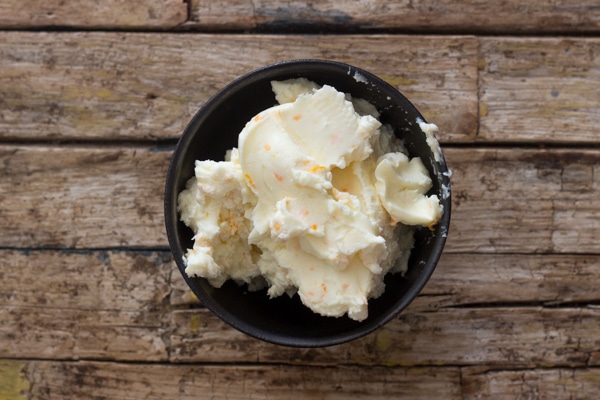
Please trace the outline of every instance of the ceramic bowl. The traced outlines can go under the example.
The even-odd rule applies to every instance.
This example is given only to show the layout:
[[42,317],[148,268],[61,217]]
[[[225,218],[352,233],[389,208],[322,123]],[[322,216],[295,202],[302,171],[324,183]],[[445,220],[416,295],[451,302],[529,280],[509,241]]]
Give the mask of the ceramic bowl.
[[[166,229],[171,250],[184,279],[201,303],[234,328],[260,340],[277,344],[298,347],[316,347],[334,345],[356,339],[376,330],[398,315],[421,291],[436,267],[445,243],[449,225],[451,205],[449,172],[442,154],[437,162],[416,120],[424,118],[414,106],[395,88],[371,73],[347,64],[323,60],[294,60],[270,65],[251,72],[233,81],[213,96],[193,117],[184,131],[173,153],[166,181],[164,205]],[[281,296],[271,300],[264,291],[249,292],[246,287],[229,282],[217,289],[201,278],[189,278],[184,271],[183,255],[193,244],[193,232],[180,221],[177,209],[177,195],[183,190],[188,179],[194,175],[194,160],[223,160],[226,150],[237,146],[238,135],[246,123],[259,112],[276,104],[270,81],[303,77],[322,85],[327,84],[354,97],[366,99],[381,112],[380,121],[391,125],[397,135],[403,140],[410,156],[420,156],[434,182],[430,192],[438,195],[444,208],[443,217],[433,229],[421,228],[415,234],[415,244],[410,256],[408,272],[404,276],[388,274],[385,279],[386,289],[383,295],[369,301],[368,318],[360,323],[345,316],[337,318],[320,316],[301,304],[298,296]]]

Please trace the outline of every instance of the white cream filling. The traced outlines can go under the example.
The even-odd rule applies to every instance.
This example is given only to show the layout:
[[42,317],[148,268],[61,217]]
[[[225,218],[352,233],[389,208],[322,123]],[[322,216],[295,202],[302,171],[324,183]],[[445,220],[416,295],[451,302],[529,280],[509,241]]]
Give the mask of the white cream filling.
[[411,225],[434,225],[443,213],[436,196],[425,196],[432,183],[420,159],[409,160],[389,129],[376,120],[378,113],[369,103],[351,98],[329,86],[321,87],[303,78],[282,82],[273,82],[272,87],[280,104],[261,112],[248,122],[240,134],[238,147],[229,151],[225,162],[196,161],[195,174],[179,197],[181,220],[195,231],[193,248],[185,255],[187,275],[205,277],[212,285],[219,287],[228,279],[249,284],[251,289],[267,286],[269,296],[298,293],[303,303],[315,312],[328,316],[348,315],[352,320],[366,319],[368,299],[380,296],[384,289],[383,278],[387,272],[405,272],[413,241]]

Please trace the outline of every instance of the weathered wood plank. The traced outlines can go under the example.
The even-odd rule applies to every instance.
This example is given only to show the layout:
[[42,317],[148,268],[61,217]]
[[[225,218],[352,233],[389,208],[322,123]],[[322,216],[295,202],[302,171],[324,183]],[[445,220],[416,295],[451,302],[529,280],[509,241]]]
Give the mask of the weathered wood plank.
[[599,389],[600,370],[592,368],[570,369],[541,369],[514,371],[490,371],[480,368],[462,368],[460,373],[453,367],[406,368],[362,367],[327,367],[323,368],[282,366],[216,366],[141,364],[123,364],[107,362],[73,362],[0,360],[0,393],[7,399],[36,398],[69,399],[75,396],[89,398],[144,398],[148,399],[181,398],[206,398],[217,395],[231,399],[252,399],[256,398],[285,399],[291,398],[306,399],[324,398],[333,399],[345,399],[349,397],[364,399],[394,398],[403,399],[438,398],[451,399],[503,399],[526,398],[567,400],[595,398]]
[[5,305],[90,310],[90,311],[105,310],[137,311],[157,308],[170,293],[166,283],[170,279],[172,258],[169,252],[160,252],[138,251],[134,252],[90,250],[86,251],[2,250],[0,256],[3,261],[1,280],[0,302]]
[[3,0],[0,4],[0,28],[16,28],[65,27],[98,28],[108,29],[115,28],[174,28],[184,23],[187,19],[187,5],[185,1],[179,0],[153,0],[141,2],[134,2],[123,0],[112,0],[99,2],[87,0],[74,2],[55,0],[33,0],[25,2],[17,0]]
[[462,391],[464,400],[486,399],[503,400],[513,399],[566,400],[580,400],[597,398],[600,388],[600,370],[593,368],[569,369],[554,369],[511,371],[487,371],[470,373],[467,367],[462,373]]
[[80,358],[130,360],[165,360],[167,349],[161,335],[165,333],[166,326],[161,325],[161,310],[149,311],[141,309],[136,311],[110,310],[90,310],[53,308],[0,306],[0,353],[5,357],[23,358],[74,359]]
[[[79,146],[20,146],[0,145],[0,171],[3,177],[0,181],[0,245],[11,247],[65,247],[94,248],[167,245],[163,221],[163,192],[170,151],[157,151],[144,147],[122,147],[102,148]],[[598,240],[600,205],[596,200],[600,190],[600,150],[534,149],[447,148],[445,153],[453,175],[453,199],[452,222],[445,251],[454,253],[475,252],[498,253],[599,253],[600,247]]]
[[[139,253],[92,251],[70,252],[41,251],[1,251],[0,255],[6,262],[1,272],[0,342],[5,343],[0,353],[17,357],[60,357],[130,358],[143,360],[161,350],[159,335],[168,335],[172,307],[193,303],[189,299],[182,301],[184,295],[190,297],[190,293],[167,253]],[[531,303],[545,302],[551,304],[597,302],[599,298],[594,279],[600,263],[597,257],[584,256],[534,255],[525,256],[499,255],[445,254],[423,293],[408,310],[413,314],[466,304]],[[214,347],[222,347],[224,341],[236,342],[240,335],[211,316],[194,311],[181,315],[177,309],[173,318],[176,332],[174,342],[177,351],[192,351],[199,339],[204,343],[214,340]],[[461,335],[469,336],[469,325]],[[168,295],[171,300],[171,307],[165,302]],[[181,324],[187,324],[183,335]],[[165,287],[168,275],[170,286]]]
[[0,371],[6,370],[7,374],[0,378],[0,389],[3,383],[13,391],[7,393],[18,394],[24,398],[41,398],[64,399],[80,398],[93,399],[124,398],[139,399],[199,399],[346,399],[350,398],[363,399],[412,399],[429,398],[460,399],[459,371],[456,367],[412,368],[359,367],[347,366],[322,368],[285,366],[221,366],[142,364],[126,364],[106,362],[69,362],[0,360]]
[[167,356],[167,346],[161,337],[167,332],[169,320],[168,310],[162,304],[168,304],[171,258],[164,253],[138,253],[100,251],[78,252],[32,251],[25,252],[4,250],[0,252],[3,261],[0,273],[0,356],[5,357],[38,358],[83,358],[133,360],[165,360]]
[[2,160],[0,188],[0,219],[1,223],[0,240],[3,246],[16,247],[71,247],[102,248],[118,246],[153,246],[166,244],[163,219],[162,196],[170,152],[143,148],[112,147],[104,148],[71,147],[3,146],[0,150],[0,156]]
[[[598,92],[599,41],[595,39],[549,39],[373,35],[367,36],[329,36],[325,42],[320,36],[209,35],[167,35],[102,33],[44,33],[4,32],[0,37],[0,138],[16,140],[59,138],[95,139],[149,139],[178,137],[196,109],[229,81],[259,66],[291,58],[315,57],[344,61],[366,68],[392,83],[412,100],[428,119],[441,126],[441,141],[576,142],[598,142],[596,105],[600,99]],[[479,80],[481,104],[477,104],[477,62],[481,70]],[[481,129],[476,139],[478,114],[481,119]],[[478,57],[476,47],[480,40],[482,46]]]
[[499,253],[528,252],[545,253],[549,252],[596,253],[600,250],[597,233],[600,227],[598,220],[597,197],[600,186],[599,175],[600,154],[594,150],[573,150],[567,149],[545,150],[510,149],[447,149],[445,153],[453,173],[453,204],[451,228],[448,237],[447,250],[454,252],[490,252]]
[[207,99],[232,80],[259,67],[280,61],[299,58],[318,58],[342,61],[367,69],[391,83],[413,101],[427,119],[438,124],[443,132],[440,136],[441,141],[462,141],[475,139],[477,128],[477,41],[474,37],[362,35],[340,36],[306,36],[169,34],[2,32],[0,36],[0,138],[15,140],[42,139],[158,139],[178,137],[194,113]]
[[336,1],[330,0],[315,2],[303,0],[283,3],[275,0],[261,0],[249,2],[244,0],[230,0],[218,2],[192,0],[191,21],[188,26],[194,25],[199,29],[263,29],[277,31],[298,29],[309,30],[331,29],[348,30],[371,29],[398,29],[419,32],[512,32],[546,33],[569,32],[599,32],[600,20],[596,11],[597,4],[591,0],[586,1],[564,0],[550,2],[546,1],[529,1],[525,3],[514,0],[505,1],[501,3],[475,0],[450,1],[418,0],[391,2],[383,0],[363,1]]
[[[495,365],[499,366],[600,365],[600,349],[597,344],[599,308],[493,307],[500,302],[598,302],[598,295],[593,293],[598,260],[584,256],[546,256],[446,255],[421,296],[398,318],[375,333],[350,344],[322,349],[288,349],[259,342],[231,329],[206,309],[173,309],[166,297],[184,289],[168,253],[17,251],[1,251],[0,255],[6,262],[0,273],[0,353],[4,357],[27,358],[85,358],[141,361],[169,359],[175,362],[255,362],[311,364],[420,365]],[[487,304],[491,306],[483,308],[441,308],[465,304]]]
[[305,349],[285,348],[260,342],[230,328],[206,309],[178,310],[172,313],[173,330],[170,339],[170,361],[175,362],[258,362],[327,365],[351,364],[362,365],[409,366],[422,365],[450,365],[512,367],[587,366],[589,361],[600,349],[598,345],[600,308],[567,308],[563,309],[531,307],[455,308],[444,309],[433,312],[413,312],[410,307],[405,312],[376,332],[347,344],[317,349]]
[[537,143],[550,142],[600,142],[598,127],[600,123],[598,108],[600,101],[600,41],[596,39],[538,38],[481,38],[480,78],[480,125],[479,139],[487,141],[533,141]]
[[597,303],[600,299],[600,293],[597,289],[597,283],[595,278],[600,270],[600,257],[592,255],[556,255],[552,254],[536,255],[521,254],[517,255],[491,254],[461,254],[443,253],[437,268],[422,292],[423,298],[419,300],[420,306],[425,310],[434,308],[463,305],[520,303],[525,304],[538,303],[550,306],[571,303]]
[[[541,1],[525,4],[514,0],[500,4],[492,4],[479,0],[464,0],[459,2],[422,0],[390,3],[380,0],[367,2],[337,1],[322,1],[318,3],[299,1],[285,4],[272,0],[262,0],[251,2],[243,0],[230,0],[217,3],[197,0],[191,0],[191,21],[184,26],[188,29],[217,30],[241,30],[254,29],[275,31],[336,29],[346,31],[399,29],[416,32],[461,32],[478,33],[502,32],[519,33],[599,32],[600,20],[596,15],[593,1],[577,2],[566,0],[550,3]],[[185,1],[171,0],[156,0],[139,4],[117,0],[106,1],[99,4],[86,1],[73,4],[56,0],[48,1],[35,0],[27,3],[27,7],[17,0],[7,0],[0,5],[0,28],[35,28],[52,26],[90,28],[179,28],[187,19],[187,5]]]

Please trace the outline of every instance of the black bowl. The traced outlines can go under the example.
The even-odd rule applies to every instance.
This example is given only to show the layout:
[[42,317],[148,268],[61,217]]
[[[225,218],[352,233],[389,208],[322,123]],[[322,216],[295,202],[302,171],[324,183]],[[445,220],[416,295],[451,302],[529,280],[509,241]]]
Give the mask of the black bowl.
[[[172,156],[166,182],[165,199],[165,221],[169,243],[177,265],[189,287],[205,306],[227,323],[242,332],[259,339],[276,344],[299,347],[314,347],[338,344],[364,336],[382,326],[404,309],[420,292],[435,269],[444,246],[449,225],[451,204],[449,174],[442,154],[437,162],[416,120],[424,118],[410,102],[392,86],[369,72],[343,63],[320,60],[294,60],[264,67],[244,75],[223,88],[198,111],[184,131]],[[184,189],[186,181],[194,175],[194,160],[223,160],[226,150],[237,146],[238,135],[248,120],[261,111],[277,104],[269,81],[294,78],[303,77],[322,85],[327,84],[354,97],[366,99],[381,112],[380,121],[391,125],[396,133],[404,142],[411,156],[421,157],[433,181],[431,192],[437,194],[444,209],[443,217],[433,230],[422,228],[415,233],[415,245],[410,256],[408,272],[404,276],[390,274],[385,278],[386,290],[382,296],[369,302],[367,319],[358,323],[345,316],[337,318],[320,316],[304,306],[296,295],[291,298],[285,295],[270,300],[264,291],[248,292],[246,287],[229,282],[217,290],[202,278],[191,278],[186,275],[183,257],[187,249],[193,246],[192,231],[180,221],[177,209],[177,195]]]

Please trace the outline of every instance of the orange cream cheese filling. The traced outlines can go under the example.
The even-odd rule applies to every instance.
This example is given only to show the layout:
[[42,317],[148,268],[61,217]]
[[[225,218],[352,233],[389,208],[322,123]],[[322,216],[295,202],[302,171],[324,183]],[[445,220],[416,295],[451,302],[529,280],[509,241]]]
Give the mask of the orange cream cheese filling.
[[195,175],[179,195],[178,206],[182,221],[194,231],[194,244],[184,257],[187,275],[206,278],[216,288],[229,279],[248,284],[250,291],[266,287],[270,297],[298,294],[303,304],[321,315],[338,317],[346,314],[353,320],[364,320],[368,315],[368,300],[379,296],[384,290],[383,278],[389,272],[405,272],[413,241],[414,225],[432,226],[439,220],[443,211],[436,196],[426,196],[432,182],[420,158],[409,159],[402,145],[387,126],[377,121],[378,113],[370,104],[342,93],[327,84],[321,87],[305,79],[299,79],[271,83],[279,104],[261,112],[249,121],[239,135],[238,147],[228,151],[224,161],[195,161]]

